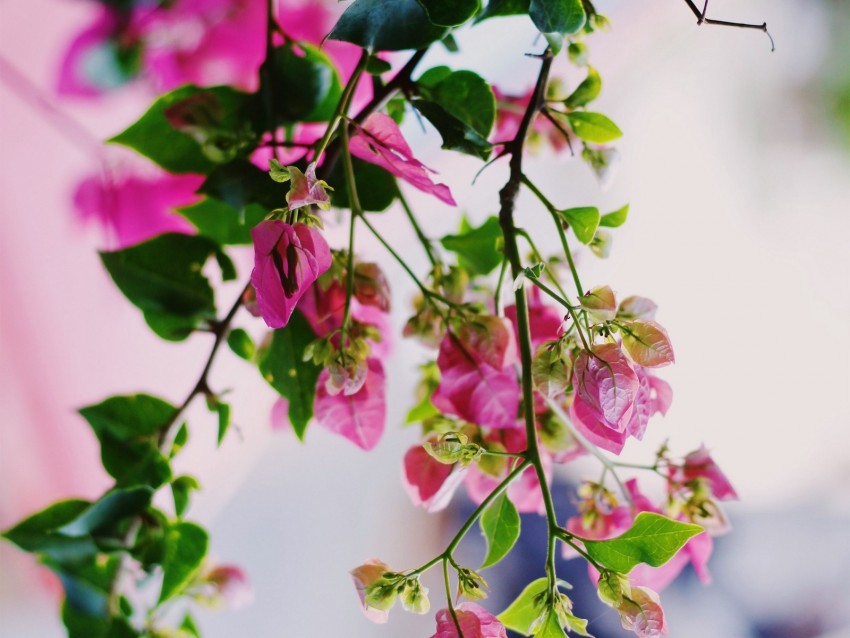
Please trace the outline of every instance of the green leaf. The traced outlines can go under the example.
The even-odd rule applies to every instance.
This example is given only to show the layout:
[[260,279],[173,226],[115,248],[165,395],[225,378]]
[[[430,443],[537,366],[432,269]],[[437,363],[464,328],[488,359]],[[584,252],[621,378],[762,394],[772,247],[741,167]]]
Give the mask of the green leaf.
[[271,342],[267,349],[260,354],[259,369],[269,384],[289,401],[289,420],[297,436],[302,440],[309,422],[313,415],[313,405],[316,383],[322,368],[302,359],[307,345],[315,339],[315,335],[307,321],[300,312],[295,312],[286,327],[274,331]]
[[489,0],[485,9],[476,19],[477,23],[489,18],[528,14],[530,0]]
[[218,424],[217,445],[220,446],[231,424],[231,408],[229,404],[221,402],[219,402],[216,407],[216,411],[218,416]]
[[602,83],[599,73],[592,67],[588,66],[588,72],[587,76],[578,86],[569,97],[564,100],[564,103],[567,108],[573,109],[584,106],[597,98],[601,91]]
[[3,532],[2,536],[23,550],[32,553],[41,553],[58,561],[80,560],[95,554],[97,549],[91,538],[71,538],[55,533],[59,528],[73,521],[91,506],[90,502],[76,499],[57,502],[23,520],[13,527]]
[[231,350],[239,357],[248,361],[252,361],[256,353],[256,347],[248,333],[243,329],[237,328],[230,331],[227,337],[227,343]]
[[60,534],[71,537],[81,537],[96,534],[107,528],[112,527],[126,518],[137,515],[149,506],[153,495],[153,489],[146,486],[123,489],[116,489],[109,492],[83,511],[74,519],[56,530]]
[[[381,212],[387,209],[397,197],[398,189],[395,177],[383,168],[353,157],[352,161],[356,186],[362,209],[369,212]],[[342,162],[337,162],[327,181],[336,189],[330,193],[332,207],[345,209],[350,208],[348,198],[344,172]]]
[[200,489],[200,485],[194,477],[187,475],[183,475],[174,479],[171,484],[172,493],[175,509],[175,513],[177,517],[182,517],[188,507],[191,491]]
[[567,118],[574,133],[581,139],[588,142],[599,144],[604,144],[612,141],[622,136],[622,132],[613,121],[606,116],[599,113],[583,111],[575,111],[567,114]]
[[547,36],[551,34],[558,37],[547,38],[553,47],[555,53],[559,52],[565,36],[574,34],[581,30],[586,20],[585,10],[581,0],[531,0],[528,12],[533,22],[540,32]]
[[444,248],[457,254],[459,264],[473,275],[487,275],[501,263],[503,256],[501,252],[497,250],[497,242],[502,236],[501,229],[498,220],[495,216],[491,216],[479,228],[471,228],[464,218],[460,234],[444,236],[440,241]]
[[662,326],[651,320],[637,320],[620,323],[623,336],[623,346],[632,360],[644,367],[660,367],[676,362],[672,346],[666,331]]
[[262,170],[250,162],[239,159],[217,167],[210,174],[197,192],[213,198],[228,205],[239,212],[253,205],[258,205],[271,210],[285,204],[286,187],[282,187],[270,179],[268,173]]
[[504,492],[488,507],[482,515],[480,521],[482,532],[487,541],[487,554],[482,565],[481,569],[495,565],[510,552],[519,537],[521,524],[519,515],[516,508]]
[[200,631],[191,615],[187,613],[182,622],[179,628],[184,631],[194,638],[201,638]]
[[379,76],[392,70],[392,65],[388,62],[374,55],[370,55],[366,64],[365,71],[373,75]]
[[62,582],[67,604],[75,611],[90,617],[97,617],[106,618],[108,611],[108,600],[112,583],[120,566],[120,559],[116,556],[109,557],[99,556],[85,561],[71,564],[59,564],[50,560],[43,561],[59,578]]
[[434,83],[434,74],[425,73],[419,82],[425,80],[423,92],[428,100],[437,104],[450,115],[459,120],[486,140],[492,130],[496,114],[496,100],[490,85],[473,71],[461,70],[446,74]]
[[329,36],[330,39],[349,42],[371,51],[393,51],[423,48],[430,44],[443,38],[448,33],[448,29],[434,25],[429,19],[426,12],[417,0],[355,0],[342,15]]
[[234,131],[240,129],[240,123],[245,121],[242,112],[248,100],[248,95],[225,86],[208,88],[201,88],[189,85],[177,89],[158,98],[143,116],[134,124],[108,141],[126,146],[149,158],[163,168],[172,173],[208,173],[217,164],[193,137],[174,128],[165,115],[166,110],[186,100],[202,94],[209,95],[218,106],[217,125],[224,131]]
[[276,48],[272,60],[274,96],[274,103],[279,123],[288,124],[299,122],[326,122],[332,118],[342,93],[342,87],[338,73],[331,59],[318,48],[305,42],[300,42],[296,44],[288,43]]
[[544,577],[536,580],[529,584],[506,610],[499,614],[498,618],[507,628],[526,636],[530,634],[531,628],[537,619],[543,614],[549,585],[548,578]]
[[197,573],[206,555],[208,546],[208,534],[204,529],[194,523],[186,522],[178,522],[169,529],[166,536],[166,552],[162,567],[164,572],[159,604],[180,594],[191,582],[193,578]]
[[703,532],[703,528],[697,525],[680,522],[655,513],[640,512],[629,530],[620,536],[612,539],[601,541],[584,540],[585,549],[592,558],[605,568],[615,572],[627,573],[639,563],[645,563],[654,567],[661,566],[673,557],[686,543],[692,537]]
[[250,230],[264,219],[267,213],[263,207],[253,204],[238,208],[213,198],[208,197],[193,205],[177,209],[177,212],[195,226],[201,234],[210,238],[221,244],[229,245],[252,244]]
[[626,205],[610,213],[603,215],[600,219],[599,226],[604,227],[618,227],[622,225],[626,222],[629,210],[629,206],[627,203]]
[[573,230],[578,240],[584,244],[589,244],[592,240],[598,227],[600,219],[600,215],[598,209],[594,207],[578,207],[559,211],[559,215],[566,221]]
[[417,99],[412,102],[416,109],[432,123],[442,137],[442,149],[453,150],[478,157],[486,161],[490,155],[493,146],[476,131],[460,120],[450,114],[438,104],[421,99]]
[[431,23],[438,26],[451,27],[461,25],[477,14],[481,9],[481,0],[418,0],[419,4],[424,8]]
[[547,614],[546,618],[539,630],[534,634],[536,638],[565,638],[566,635],[559,621],[557,614],[554,610],[550,610]]
[[176,409],[170,404],[150,395],[140,394],[136,395],[112,397],[99,404],[81,409],[80,413],[91,426],[101,445],[101,456],[104,468],[122,485],[146,484],[155,488],[170,479],[170,468],[168,462],[158,448],[158,434],[174,416]]
[[193,328],[201,320],[215,317],[214,291],[201,271],[207,259],[218,251],[218,245],[210,239],[168,232],[145,242],[120,251],[99,253],[103,264],[122,293],[141,310],[150,326],[163,338],[177,340],[184,338],[189,334],[184,330]]

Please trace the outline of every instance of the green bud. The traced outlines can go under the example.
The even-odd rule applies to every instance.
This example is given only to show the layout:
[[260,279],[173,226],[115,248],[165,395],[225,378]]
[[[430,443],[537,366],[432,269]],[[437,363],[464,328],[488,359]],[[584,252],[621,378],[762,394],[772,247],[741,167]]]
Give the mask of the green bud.
[[418,578],[407,578],[404,582],[400,597],[403,608],[407,611],[418,614],[426,614],[430,609],[430,602],[428,598],[428,589],[420,584]]
[[470,600],[480,600],[486,598],[488,586],[485,580],[476,572],[467,568],[460,568],[458,571],[458,582],[457,597],[462,596]]
[[366,587],[365,591],[364,602],[367,607],[383,611],[388,611],[395,603],[403,577],[395,572],[385,572],[380,578]]
[[601,573],[598,583],[598,596],[602,602],[615,608],[622,604],[623,599],[631,594],[631,590],[627,576],[620,573],[606,570]]

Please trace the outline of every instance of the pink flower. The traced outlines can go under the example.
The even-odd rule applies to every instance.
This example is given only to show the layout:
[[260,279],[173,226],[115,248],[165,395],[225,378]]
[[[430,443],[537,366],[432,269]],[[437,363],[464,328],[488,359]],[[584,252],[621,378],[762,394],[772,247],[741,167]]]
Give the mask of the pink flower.
[[386,564],[375,558],[369,560],[364,564],[350,571],[360,600],[362,611],[367,618],[375,623],[382,624],[386,623],[388,619],[388,610],[382,610],[367,606],[365,602],[366,589],[371,585],[380,580],[384,573],[391,571],[391,568]]
[[382,364],[377,358],[368,358],[367,363],[368,370],[362,387],[355,393],[348,395],[342,393],[331,394],[326,387],[330,372],[323,370],[318,380],[314,404],[315,416],[318,425],[349,440],[362,449],[368,451],[375,447],[381,438],[385,424],[386,411],[385,390],[385,376]]
[[671,477],[675,482],[684,483],[700,478],[706,481],[713,496],[719,500],[736,500],[738,496],[734,488],[719,467],[713,460],[709,452],[703,445],[697,450],[685,456],[684,463],[680,466],[672,466],[671,471]]
[[196,230],[187,220],[172,211],[177,208],[193,204],[199,197],[194,193],[204,180],[203,176],[190,175],[173,175],[164,172],[154,177],[131,175],[86,178],[78,186],[74,196],[74,204],[80,218],[84,220],[95,219],[114,240],[115,248],[121,249],[149,239],[161,233],[174,232],[193,234]]
[[441,343],[437,363],[442,375],[440,384],[432,396],[433,403],[440,410],[481,426],[496,428],[518,428],[517,417],[520,391],[516,374],[512,366],[499,369],[486,362],[480,354],[461,343],[457,337],[448,333]]
[[616,454],[621,452],[629,435],[639,439],[643,437],[649,418],[658,412],[666,413],[672,396],[669,384],[651,375],[646,369],[628,361],[617,344],[606,344],[595,349],[592,355],[586,352],[580,354],[575,363],[574,380],[577,390],[575,398],[570,407],[570,417],[574,425],[591,443]]
[[667,633],[667,629],[664,614],[658,594],[650,588],[636,586],[631,588],[631,593],[622,601],[617,610],[619,614],[623,628],[632,631],[640,638],[659,638]]
[[213,586],[214,593],[207,601],[213,604],[223,603],[227,608],[237,610],[243,608],[253,602],[254,596],[253,588],[244,570],[237,565],[218,565],[205,574],[205,581]]
[[318,179],[316,175],[316,163],[312,162],[307,166],[306,173],[302,173],[296,166],[287,166],[292,185],[286,196],[287,202],[290,209],[294,209],[306,206],[315,205],[324,210],[330,210],[330,199],[325,189],[328,188],[328,184],[323,180]]
[[107,7],[102,7],[92,24],[77,35],[70,44],[63,58],[59,74],[57,90],[60,95],[71,95],[81,97],[89,97],[98,96],[107,91],[120,85],[128,78],[116,65],[118,41],[110,42],[117,33],[122,18],[117,10]]
[[[455,610],[462,634],[462,638],[507,638],[506,628],[496,617],[480,606],[474,603],[467,602],[456,606]],[[461,638],[458,633],[453,619],[448,609],[442,609],[436,614],[437,626],[436,633],[430,638]]]
[[331,265],[331,255],[328,245],[318,230],[303,224],[290,225],[280,221],[269,220],[260,223],[251,231],[255,249],[255,266],[250,280],[256,291],[258,308],[266,324],[273,329],[286,326],[298,302],[309,288]]
[[404,456],[403,464],[402,481],[406,491],[414,505],[423,507],[430,512],[436,512],[447,506],[457,488],[463,480],[467,473],[467,469],[440,462],[428,454],[421,444],[410,448]]
[[350,151],[356,157],[381,167],[420,190],[432,194],[442,201],[452,206],[456,205],[448,187],[443,184],[435,184],[427,174],[430,169],[413,157],[413,153],[393,119],[385,114],[378,112],[370,115],[358,129],[358,133],[351,138]]

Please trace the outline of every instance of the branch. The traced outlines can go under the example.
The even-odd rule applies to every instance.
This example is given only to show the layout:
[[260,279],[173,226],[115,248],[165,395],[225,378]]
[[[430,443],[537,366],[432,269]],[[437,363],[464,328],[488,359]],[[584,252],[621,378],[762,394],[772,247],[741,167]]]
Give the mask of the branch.
[[697,25],[700,26],[704,24],[716,26],[721,26],[759,30],[765,33],[769,38],[771,45],[771,52],[775,51],[775,44],[773,39],[767,28],[766,22],[761,24],[743,23],[712,19],[706,17],[708,5],[708,0],[706,0],[701,12],[692,0],[684,0],[697,19]]

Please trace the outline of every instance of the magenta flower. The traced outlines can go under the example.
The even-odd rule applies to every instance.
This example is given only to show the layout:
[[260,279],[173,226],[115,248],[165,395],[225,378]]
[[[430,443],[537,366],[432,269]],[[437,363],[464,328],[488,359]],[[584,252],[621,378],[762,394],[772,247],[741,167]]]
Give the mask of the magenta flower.
[[302,173],[296,166],[287,166],[291,185],[286,197],[289,208],[294,209],[315,204],[322,210],[330,210],[330,199],[325,189],[330,187],[325,181],[317,178],[316,173],[316,163],[312,162],[307,166],[306,173]]
[[738,496],[733,486],[719,467],[713,460],[709,452],[703,445],[697,450],[690,453],[685,457],[684,462],[681,466],[675,466],[671,468],[671,477],[675,482],[684,483],[700,478],[705,480],[713,496],[719,500],[736,500]]
[[78,216],[85,221],[94,219],[103,227],[110,239],[110,247],[121,249],[144,241],[162,233],[171,232],[192,234],[196,231],[188,221],[174,212],[176,208],[193,204],[199,199],[195,192],[205,179],[201,176],[191,175],[172,175],[164,172],[154,177],[129,174],[86,178],[78,185],[74,197],[74,203]]
[[420,506],[431,512],[439,511],[447,506],[457,488],[463,480],[467,473],[467,469],[439,462],[429,454],[421,444],[410,448],[404,456],[403,464],[402,481],[408,495],[415,506]]
[[[501,621],[482,607],[474,603],[467,602],[454,607],[462,634],[462,638],[507,638],[506,630]],[[437,626],[436,633],[430,638],[460,638],[453,619],[448,609],[442,609],[436,614]]]
[[516,374],[512,366],[497,369],[488,363],[477,353],[453,335],[447,334],[441,343],[437,363],[442,375],[440,384],[432,396],[433,404],[443,412],[453,415],[480,426],[496,428],[511,428],[522,427],[517,421],[520,391]]
[[330,267],[332,259],[328,245],[319,231],[304,224],[289,225],[281,221],[268,220],[260,223],[251,231],[255,249],[255,265],[251,278],[251,282],[256,291],[258,309],[267,325],[272,328],[281,328],[286,326],[298,302],[316,279]]
[[385,424],[386,411],[385,388],[385,376],[382,364],[376,357],[367,359],[368,369],[364,383],[357,392],[349,395],[343,393],[331,394],[326,387],[330,374],[327,369],[323,370],[318,380],[314,404],[315,416],[318,425],[349,440],[362,449],[368,451],[375,447],[381,438]]
[[455,202],[448,187],[443,184],[435,184],[427,174],[432,171],[416,159],[394,120],[384,113],[372,113],[358,129],[358,133],[352,137],[350,144],[351,154],[363,160],[381,167],[396,176],[406,181],[418,189],[431,194],[447,204],[455,206]]

